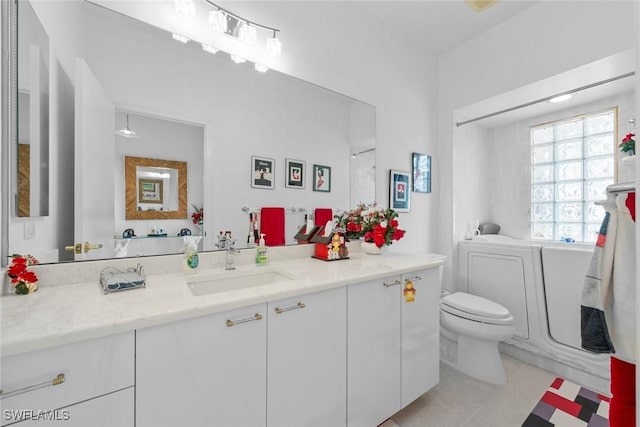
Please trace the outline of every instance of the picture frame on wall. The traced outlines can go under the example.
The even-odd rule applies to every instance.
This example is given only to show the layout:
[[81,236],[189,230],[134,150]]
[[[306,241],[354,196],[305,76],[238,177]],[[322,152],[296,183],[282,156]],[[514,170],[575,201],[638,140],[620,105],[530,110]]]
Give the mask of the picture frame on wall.
[[412,158],[412,186],[413,192],[427,193],[431,193],[431,156],[426,154],[417,153],[413,153]]
[[141,203],[146,203],[163,204],[163,181],[160,179],[154,179],[140,178],[138,181],[138,201]]
[[274,189],[274,180],[275,160],[270,158],[255,156],[251,156],[251,163],[252,167],[251,174],[251,188]]
[[389,207],[397,212],[410,212],[411,181],[410,174],[406,172],[394,170],[390,170],[389,183],[389,188],[390,192],[389,199]]
[[313,167],[313,191],[324,192],[331,192],[331,167],[327,166],[314,164]]
[[287,158],[285,161],[285,168],[286,172],[285,181],[285,187],[290,188],[301,189],[305,189],[306,167],[306,162],[304,161],[291,159]]

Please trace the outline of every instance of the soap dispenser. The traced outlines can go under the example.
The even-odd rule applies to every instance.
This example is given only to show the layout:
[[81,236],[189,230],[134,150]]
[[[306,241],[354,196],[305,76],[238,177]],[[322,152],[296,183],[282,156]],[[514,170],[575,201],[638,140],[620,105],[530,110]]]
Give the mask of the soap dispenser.
[[200,240],[202,236],[183,236],[184,249],[183,264],[183,269],[185,273],[196,273],[199,263],[199,256],[197,251],[197,247]]
[[266,265],[268,262],[268,249],[266,246],[264,238],[265,234],[261,232],[261,238],[260,238],[258,246],[256,248],[256,265]]

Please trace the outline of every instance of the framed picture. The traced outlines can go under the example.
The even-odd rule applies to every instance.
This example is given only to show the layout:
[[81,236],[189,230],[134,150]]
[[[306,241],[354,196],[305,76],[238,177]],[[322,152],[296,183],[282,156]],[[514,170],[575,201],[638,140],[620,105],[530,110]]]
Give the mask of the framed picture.
[[285,187],[289,188],[304,189],[305,187],[305,183],[306,163],[303,161],[290,159],[286,158],[286,166]]
[[251,175],[251,187],[255,188],[274,189],[274,176],[275,160],[273,159],[255,156],[252,156],[251,161],[252,168]]
[[313,191],[330,192],[331,186],[331,168],[328,166],[313,164]]
[[431,192],[431,156],[429,155],[417,153],[413,153],[412,162],[412,187],[414,192],[429,193]]
[[390,208],[398,212],[410,212],[410,196],[411,192],[410,185],[410,176],[408,172],[403,172],[394,170],[390,170],[390,191],[389,204]]
[[138,203],[150,203],[163,204],[163,181],[154,179],[140,178],[138,181]]

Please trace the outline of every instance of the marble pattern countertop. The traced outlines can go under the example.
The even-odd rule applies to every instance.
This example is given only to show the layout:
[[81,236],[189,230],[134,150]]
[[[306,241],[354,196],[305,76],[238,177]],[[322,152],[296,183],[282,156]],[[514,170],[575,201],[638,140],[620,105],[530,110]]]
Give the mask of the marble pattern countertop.
[[[241,307],[315,292],[351,284],[442,265],[446,257],[435,254],[400,254],[390,253],[380,256],[355,253],[347,260],[325,262],[305,256],[294,259],[273,261],[268,266],[296,276],[295,280],[201,296],[193,296],[185,279],[221,272],[225,269],[211,262],[199,269],[197,273],[188,275],[177,271],[155,273],[147,270],[146,288],[103,294],[96,275],[94,280],[78,283],[43,286],[34,294],[26,295],[5,294],[0,297],[0,356],[6,356],[53,347],[65,344],[229,310]],[[265,268],[248,263],[239,264],[236,271],[240,273]],[[144,259],[142,264],[153,263],[153,259]]]

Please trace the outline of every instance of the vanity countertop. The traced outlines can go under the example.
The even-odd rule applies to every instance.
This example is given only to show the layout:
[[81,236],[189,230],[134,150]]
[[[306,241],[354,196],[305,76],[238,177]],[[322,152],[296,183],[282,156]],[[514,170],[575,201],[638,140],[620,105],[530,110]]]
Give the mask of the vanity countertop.
[[[6,356],[53,347],[65,344],[229,310],[249,305],[268,302],[329,289],[349,284],[387,277],[391,275],[439,266],[444,263],[445,257],[437,254],[401,254],[389,253],[382,256],[375,256],[358,253],[345,260],[328,262],[307,258],[273,262],[266,268],[275,268],[298,278],[289,281],[207,295],[194,296],[185,280],[225,271],[221,268],[200,268],[196,274],[173,273],[148,275],[145,288],[104,294],[97,281],[45,287],[30,295],[3,295],[0,299],[1,324],[0,329],[0,355]],[[260,269],[265,267],[250,265],[240,265],[236,271],[240,273]]]

